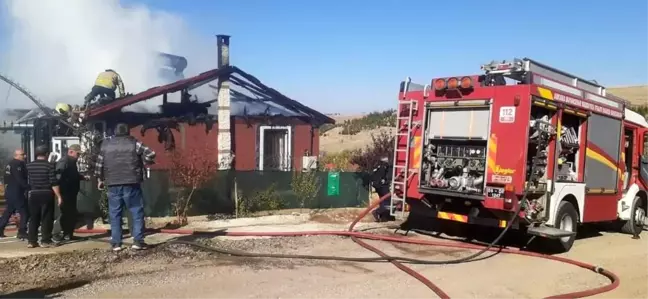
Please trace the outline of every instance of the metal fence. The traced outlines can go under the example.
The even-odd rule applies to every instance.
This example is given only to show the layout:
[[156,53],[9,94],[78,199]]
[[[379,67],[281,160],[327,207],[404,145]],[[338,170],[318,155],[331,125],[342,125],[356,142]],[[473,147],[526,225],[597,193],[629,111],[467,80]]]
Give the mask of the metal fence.
[[[236,198],[251,198],[265,191],[272,189],[279,198],[283,209],[300,208],[300,202],[291,185],[293,178],[293,172],[275,171],[218,171],[209,183],[194,194],[189,215],[230,214],[235,213]],[[305,208],[318,209],[352,207],[365,205],[369,197],[369,181],[368,174],[359,172],[317,172],[315,177],[320,186],[317,196],[311,201],[306,203]],[[167,171],[151,171],[151,177],[142,184],[145,203],[145,215],[149,217],[160,217],[174,215],[173,206],[180,189],[171,184]],[[96,187],[96,181],[91,182],[82,182],[81,191],[78,198],[78,207],[79,213],[96,216],[102,215],[99,203],[102,194]]]

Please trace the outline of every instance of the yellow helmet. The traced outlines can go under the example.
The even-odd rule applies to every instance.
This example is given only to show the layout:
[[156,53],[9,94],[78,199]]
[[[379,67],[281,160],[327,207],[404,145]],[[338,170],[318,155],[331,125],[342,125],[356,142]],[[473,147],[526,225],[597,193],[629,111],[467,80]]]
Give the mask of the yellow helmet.
[[71,107],[69,104],[63,103],[58,103],[55,108],[56,111],[62,114],[66,114],[70,112],[71,111]]

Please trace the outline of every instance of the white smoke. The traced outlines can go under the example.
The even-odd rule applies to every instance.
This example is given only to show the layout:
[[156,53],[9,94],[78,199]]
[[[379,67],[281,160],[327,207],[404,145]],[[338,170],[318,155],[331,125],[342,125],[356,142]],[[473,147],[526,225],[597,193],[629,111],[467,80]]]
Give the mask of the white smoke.
[[[98,73],[110,68],[118,72],[123,79],[127,93],[137,93],[152,87],[169,83],[158,77],[155,53],[159,51],[186,57],[189,63],[184,76],[190,76],[216,67],[216,49],[214,36],[198,38],[181,18],[170,13],[152,10],[145,6],[139,5],[124,7],[116,0],[3,0],[0,5],[4,5],[4,19],[10,35],[6,53],[1,53],[0,72],[7,74],[39,96],[51,108],[58,102],[81,104],[84,97],[90,90]],[[30,108],[35,106],[26,98],[13,90],[8,105],[0,103],[3,108]],[[152,99],[139,107],[150,110],[161,103]],[[5,102],[6,85],[0,81],[0,102]]]

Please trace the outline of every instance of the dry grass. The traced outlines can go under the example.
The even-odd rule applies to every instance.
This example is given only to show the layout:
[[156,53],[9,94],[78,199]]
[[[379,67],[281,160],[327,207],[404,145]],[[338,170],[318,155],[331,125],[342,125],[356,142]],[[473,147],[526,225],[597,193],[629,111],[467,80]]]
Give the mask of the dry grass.
[[644,85],[642,86],[632,86],[622,87],[608,88],[608,92],[614,95],[622,98],[629,101],[634,105],[648,105],[648,85]]

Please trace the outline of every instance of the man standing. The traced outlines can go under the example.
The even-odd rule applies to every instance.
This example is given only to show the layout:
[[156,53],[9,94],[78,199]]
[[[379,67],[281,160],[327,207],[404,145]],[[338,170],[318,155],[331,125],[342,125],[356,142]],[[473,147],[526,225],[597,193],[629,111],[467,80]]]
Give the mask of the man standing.
[[118,73],[111,69],[108,69],[98,75],[96,79],[95,84],[91,90],[91,91],[85,98],[85,107],[87,108],[90,103],[94,100],[96,96],[106,96],[113,100],[116,98],[115,90],[118,88],[119,92],[119,97],[123,97],[125,93],[123,81]]
[[144,171],[143,164],[153,164],[156,153],[130,135],[128,125],[124,124],[117,124],[115,130],[115,137],[106,139],[102,142],[95,169],[95,173],[98,180],[98,188],[103,191],[104,185],[108,188],[108,198],[111,229],[111,244],[114,251],[122,250],[122,229],[121,225],[123,206],[128,207],[134,221],[132,234],[134,242],[131,248],[137,250],[146,249],[147,245],[144,241],[144,211],[143,196],[140,184],[144,177]]
[[30,217],[28,236],[28,248],[38,247],[38,230],[40,225],[41,231],[41,239],[40,246],[45,247],[53,247],[52,234],[54,218],[55,199],[60,207],[62,203],[62,198],[60,193],[54,165],[46,160],[48,152],[44,146],[40,146],[35,149],[36,160],[27,165],[28,180],[31,188],[28,193],[28,202]]
[[[390,192],[390,188],[392,173],[392,168],[387,157],[383,157],[376,167],[373,171],[371,178],[372,185],[380,198],[389,193]],[[388,221],[392,221],[396,218],[390,215],[390,204],[391,204],[389,199],[385,199],[380,203],[379,207],[375,209],[372,213],[374,217],[377,222]]]
[[28,219],[27,206],[25,195],[29,187],[27,179],[27,172],[25,162],[25,152],[21,149],[15,150],[13,159],[6,165],[4,175],[6,207],[0,221],[0,238],[4,238],[4,231],[12,215],[16,212],[20,215],[20,221],[17,238],[23,240],[27,238],[27,223]]
[[73,235],[77,218],[77,198],[80,188],[80,180],[87,179],[78,172],[77,162],[81,149],[79,144],[73,144],[68,147],[67,155],[61,158],[56,165],[57,178],[59,182],[59,186],[63,202],[60,208],[60,222],[62,234],[54,238],[58,241],[65,240],[67,241],[75,239]]

